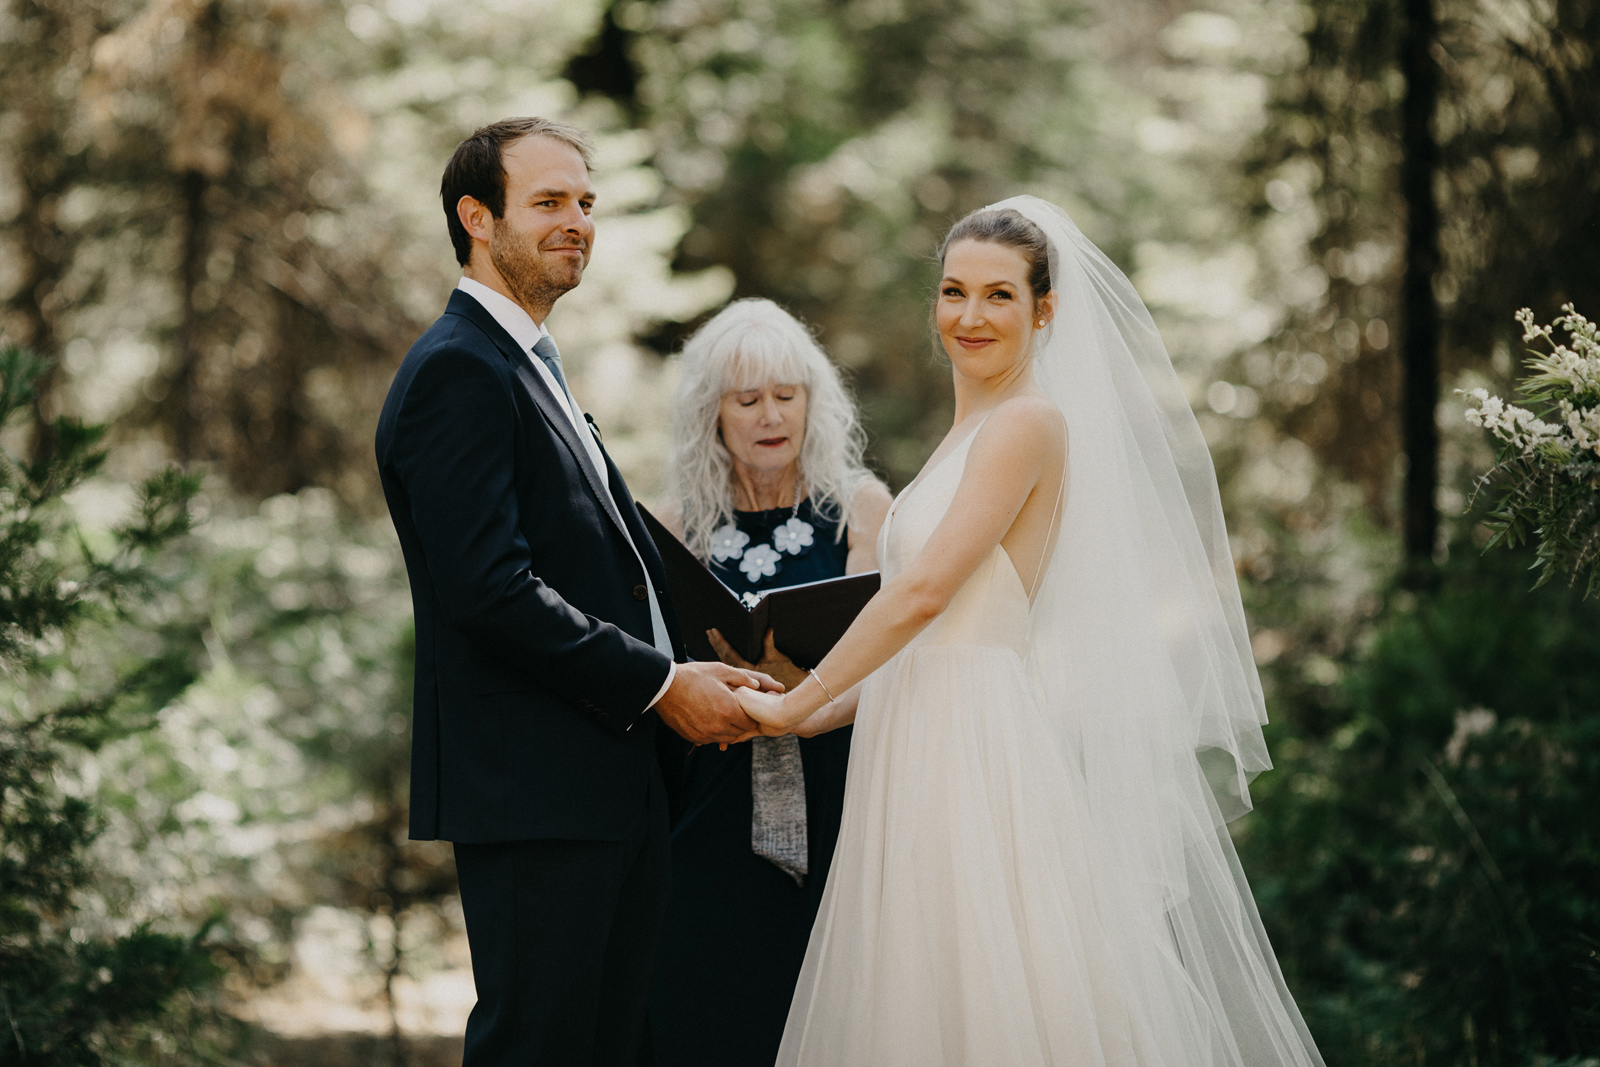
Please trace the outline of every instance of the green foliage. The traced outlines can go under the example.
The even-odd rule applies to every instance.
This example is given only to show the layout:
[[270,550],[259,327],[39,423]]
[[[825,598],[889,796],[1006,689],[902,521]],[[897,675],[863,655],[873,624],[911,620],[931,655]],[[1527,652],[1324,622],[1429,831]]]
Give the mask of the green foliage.
[[1585,577],[1586,596],[1600,591],[1600,458],[1579,454],[1558,467],[1539,458],[1516,455],[1503,458],[1485,478],[1485,485],[1497,483],[1504,489],[1485,523],[1495,532],[1487,548],[1500,546],[1515,547],[1532,540],[1540,573],[1537,584],[1542,585],[1558,574],[1568,574],[1574,583]]
[[1476,403],[1465,412],[1468,422],[1486,427],[1504,444],[1499,460],[1479,482],[1479,490],[1499,489],[1485,525],[1494,533],[1486,547],[1513,546],[1534,540],[1542,585],[1559,572],[1570,574],[1573,584],[1587,572],[1587,596],[1600,590],[1600,328],[1586,320],[1568,303],[1554,323],[1571,334],[1571,348],[1554,341],[1554,328],[1535,326],[1531,310],[1519,312],[1527,340],[1544,340],[1551,352],[1532,351],[1531,373],[1520,381],[1523,407],[1511,406],[1479,388],[1468,394]]
[[[960,214],[1017,193],[1030,192],[1068,206],[1078,223],[1126,265],[1137,242],[1183,234],[1195,186],[1184,166],[1150,157],[1133,133],[1141,118],[1170,111],[1190,119],[1185,100],[1151,100],[1148,86],[1119,83],[1117,49],[1147,53],[1167,18],[1145,4],[1021,3],[1004,9],[956,0],[927,0],[911,5],[807,0],[623,0],[612,7],[638,74],[634,111],[657,145],[655,163],[695,223],[680,245],[679,268],[725,265],[737,277],[737,295],[773,298],[817,329],[831,354],[853,372],[879,463],[894,485],[909,480],[950,424],[949,366],[930,344],[928,304],[937,275],[932,259],[943,234]],[[667,352],[682,340],[683,328],[669,323],[651,342]],[[1204,110],[1225,115],[1231,102],[1225,95]]]
[[[137,0],[30,0],[0,8],[0,87],[9,121],[0,132],[0,185],[14,207],[0,222],[15,280],[0,298],[0,318],[10,335],[47,352],[116,347],[119,335],[142,334],[166,348],[158,389],[134,392],[115,405],[92,405],[162,436],[180,460],[205,460],[226,471],[235,484],[264,495],[322,480],[367,461],[370,444],[362,419],[347,414],[345,397],[360,394],[375,408],[371,380],[417,332],[389,286],[395,254],[388,226],[355,221],[349,238],[313,240],[308,219],[349,216],[364,194],[349,142],[348,106],[335,86],[351,72],[324,41],[350,42],[341,25],[345,5],[258,4],[242,0],[213,0],[174,7]],[[41,384],[46,410],[79,401],[61,387],[83,372],[81,356]]]
[[[179,995],[204,990],[217,976],[217,968],[201,941],[204,929],[186,938],[143,924],[124,929],[80,910],[80,896],[98,876],[89,850],[101,827],[101,815],[88,800],[61,788],[78,754],[150,727],[156,711],[191,681],[194,667],[179,650],[157,646],[149,654],[109,665],[108,681],[91,691],[57,682],[81,631],[98,619],[137,621],[152,589],[154,552],[189,529],[188,501],[198,488],[195,478],[170,472],[152,477],[141,488],[136,517],[116,532],[108,551],[95,551],[78,531],[61,497],[102,466],[102,429],[63,419],[53,425],[53,448],[28,464],[0,455],[0,662],[9,690],[0,706],[0,1014],[0,1064],[94,1066],[146,1042]],[[12,346],[0,353],[0,425],[30,407],[43,362]]]
[[[948,368],[929,356],[926,298],[939,233],[963,210],[1024,190],[1057,199],[1128,270],[1160,319],[1226,479],[1242,567],[1258,584],[1253,621],[1274,688],[1282,771],[1263,780],[1250,860],[1298,989],[1333,1062],[1507,1062],[1587,1046],[1566,1040],[1538,1005],[1546,974],[1583,982],[1586,919],[1558,922],[1573,875],[1542,858],[1570,840],[1575,856],[1593,841],[1580,823],[1582,797],[1594,797],[1581,711],[1591,614],[1551,587],[1529,594],[1524,555],[1457,563],[1446,578],[1460,587],[1382,611],[1383,529],[1395,464],[1402,89],[1395,62],[1396,0],[1206,0],[1203,4],[585,0],[529,12],[489,0],[454,5],[63,2],[13,4],[0,13],[0,225],[13,256],[5,329],[45,350],[67,350],[70,370],[44,405],[123,414],[120,431],[217,464],[210,520],[183,555],[160,552],[187,524],[190,486],[176,473],[151,482],[123,528],[75,531],[58,498],[104,473],[95,427],[35,426],[45,462],[0,464],[0,987],[9,1014],[32,973],[36,1006],[93,993],[93,1055],[160,1056],[197,1009],[171,988],[199,981],[193,942],[137,925],[220,916],[205,943],[232,945],[247,977],[264,984],[283,975],[298,919],[329,903],[358,924],[391,990],[405,957],[420,972],[432,928],[450,936],[448,848],[406,844],[405,588],[389,527],[362,530],[342,504],[373,507],[369,427],[394,361],[456,274],[439,224],[437,171],[454,142],[479,122],[532,109],[601,130],[606,256],[554,325],[636,490],[654,475],[670,379],[613,372],[618,349],[645,335],[663,354],[725,289],[781,300],[816,327],[830,352],[854,373],[876,453],[891,482],[908,479],[949,424]],[[1482,365],[1512,311],[1598,293],[1595,0],[1483,5],[1439,0],[1445,366]],[[97,983],[119,943],[149,964],[142,1007]],[[17,351],[0,356],[0,412],[34,406]],[[555,76],[598,25],[587,75]],[[11,966],[23,953],[60,950],[43,971]],[[1205,389],[1237,353],[1237,387]],[[1261,235],[1240,235],[1240,214],[1256,211]],[[19,1055],[0,1019],[0,1063]]]
[[[1316,391],[1270,398],[1263,412],[1313,449],[1330,470],[1362,486],[1380,519],[1391,505],[1399,424],[1398,360],[1404,322],[1400,288],[1407,213],[1398,188],[1404,137],[1401,110],[1406,85],[1398,64],[1405,6],[1397,0],[1322,0],[1304,6],[1304,60],[1274,79],[1271,120],[1262,131],[1258,154],[1245,165],[1258,179],[1260,212],[1268,228],[1314,205],[1304,217],[1311,263],[1323,273],[1323,297],[1293,314],[1273,346],[1282,351],[1319,354],[1329,372]],[[1600,304],[1600,168],[1593,116],[1600,112],[1600,67],[1591,46],[1600,17],[1597,0],[1487,5],[1468,0],[1432,0],[1440,27],[1433,54],[1439,64],[1440,99],[1431,134],[1439,152],[1440,269],[1433,286],[1442,320],[1441,366],[1447,376],[1467,366],[1488,372],[1489,353],[1516,340],[1508,327],[1515,309],[1530,306],[1544,316],[1569,300],[1581,306]],[[1511,372],[1509,361],[1493,370],[1500,381]]]
[[448,967],[446,942],[460,933],[449,904],[456,888],[448,844],[407,842],[412,636],[404,570],[389,520],[355,521],[328,489],[308,489],[255,504],[236,500],[221,482],[211,482],[195,505],[209,517],[186,541],[182,560],[173,560],[163,626],[169,643],[193,648],[202,667],[199,677],[160,709],[159,728],[108,745],[94,756],[95,805],[109,816],[101,842],[108,869],[134,902],[197,922],[215,916],[209,944],[229,954],[232,972],[258,990],[292,979],[273,994],[267,1027],[300,1010],[307,983],[289,965],[295,945],[310,938],[351,968],[349,1003],[397,1010],[395,984]]
[[1528,589],[1525,554],[1482,555],[1461,545],[1433,593],[1395,595],[1327,706],[1306,717],[1294,706],[1274,709],[1277,770],[1257,783],[1258,810],[1241,829],[1241,850],[1283,967],[1329,1063],[1507,1065],[1600,1052],[1600,987],[1592,954],[1600,929],[1600,826],[1593,818],[1600,776],[1600,608],[1565,588]]

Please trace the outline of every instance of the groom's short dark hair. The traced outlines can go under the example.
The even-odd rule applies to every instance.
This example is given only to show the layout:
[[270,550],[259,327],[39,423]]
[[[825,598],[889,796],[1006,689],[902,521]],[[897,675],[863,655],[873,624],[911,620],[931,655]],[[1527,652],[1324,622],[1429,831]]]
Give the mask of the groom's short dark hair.
[[537,117],[507,118],[484,126],[459,143],[446,166],[441,183],[441,196],[451,239],[459,263],[464,266],[470,259],[472,241],[459,219],[456,208],[462,196],[471,196],[487,206],[496,219],[502,218],[505,210],[506,175],[502,157],[505,146],[528,136],[546,136],[568,145],[579,153],[587,168],[592,168],[593,142],[586,132],[573,126]]

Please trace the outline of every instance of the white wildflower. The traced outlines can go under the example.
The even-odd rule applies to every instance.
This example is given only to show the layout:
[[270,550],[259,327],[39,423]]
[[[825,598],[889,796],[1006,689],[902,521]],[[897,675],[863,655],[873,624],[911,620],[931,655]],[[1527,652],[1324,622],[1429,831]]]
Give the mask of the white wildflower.
[[[1541,551],[1544,579],[1558,569],[1589,573],[1589,594],[1600,592],[1600,560],[1593,548],[1597,461],[1600,457],[1600,326],[1585,319],[1569,302],[1550,327],[1537,324],[1530,309],[1521,309],[1516,316],[1526,342],[1542,342],[1543,351],[1530,352],[1529,373],[1518,383],[1532,410],[1510,404],[1482,388],[1457,392],[1465,398],[1464,418],[1469,424],[1481,427],[1505,446],[1498,462],[1480,484],[1499,483],[1502,487],[1490,524],[1495,532],[1490,544],[1516,544],[1529,529],[1543,542]],[[1564,344],[1556,340],[1557,328],[1568,334]]]
[[1552,332],[1552,328],[1537,325],[1534,321],[1534,314],[1531,308],[1522,308],[1516,313],[1515,318],[1524,328],[1523,341],[1531,342],[1538,338],[1547,337]]
[[1600,408],[1580,408],[1565,400],[1561,400],[1560,407],[1563,422],[1576,449],[1588,450],[1600,456]]

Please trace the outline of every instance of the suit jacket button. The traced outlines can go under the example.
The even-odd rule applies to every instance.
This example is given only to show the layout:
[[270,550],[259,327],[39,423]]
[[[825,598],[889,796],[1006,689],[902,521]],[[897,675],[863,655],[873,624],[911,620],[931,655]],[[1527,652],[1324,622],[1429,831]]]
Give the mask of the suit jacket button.
[[634,598],[639,601],[643,601],[647,599],[647,588],[642,584],[634,586],[632,593]]

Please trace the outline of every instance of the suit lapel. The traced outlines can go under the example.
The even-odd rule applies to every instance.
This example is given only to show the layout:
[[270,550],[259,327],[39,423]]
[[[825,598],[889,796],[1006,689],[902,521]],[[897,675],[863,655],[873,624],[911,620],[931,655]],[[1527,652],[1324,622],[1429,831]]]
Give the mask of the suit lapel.
[[[647,576],[657,589],[666,590],[667,584],[664,565],[651,535],[639,515],[639,511],[622,477],[597,434],[596,440],[606,460],[608,476],[613,495],[624,516],[637,550],[646,569]],[[676,655],[685,655],[681,630],[670,596],[663,595],[660,604],[663,618]]]
[[633,539],[606,486],[605,474],[596,470],[562,404],[531,365],[530,358],[482,306],[469,295],[458,290],[452,293],[447,310],[464,316],[481,328],[495,344],[556,434],[565,444],[595,497],[618,530],[625,538]]
[[601,442],[600,446],[607,461],[609,480],[619,507],[624,513],[628,528],[644,563],[659,587],[665,585],[665,571],[658,551],[651,536],[638,515],[638,509],[622,478]]

